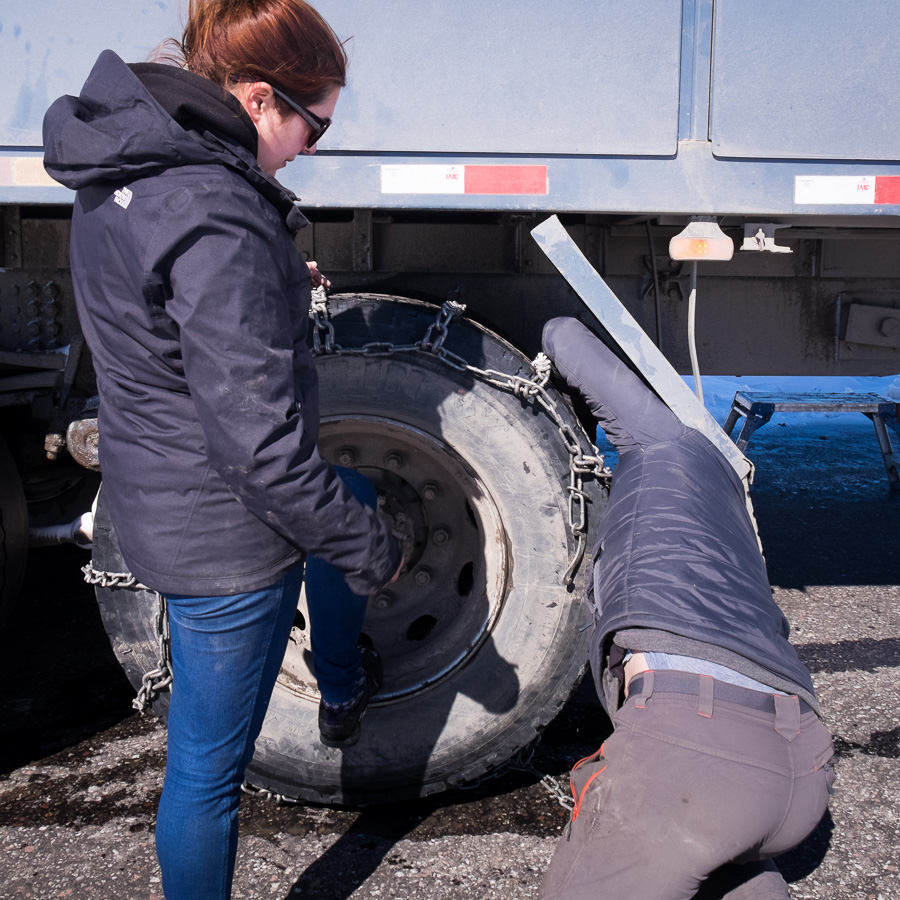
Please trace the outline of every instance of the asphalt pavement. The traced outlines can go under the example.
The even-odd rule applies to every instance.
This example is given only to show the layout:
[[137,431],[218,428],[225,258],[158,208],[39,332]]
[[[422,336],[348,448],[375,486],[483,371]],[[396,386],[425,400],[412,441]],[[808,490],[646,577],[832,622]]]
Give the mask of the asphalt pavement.
[[[758,466],[753,498],[775,595],[793,625],[793,640],[810,671],[838,752],[838,779],[831,809],[814,833],[798,848],[778,860],[795,900],[896,900],[900,897],[900,826],[896,799],[900,794],[900,681],[900,495],[890,495],[873,432],[831,432],[825,419],[820,427],[767,426],[755,435],[748,453]],[[0,638],[0,898],[70,898],[76,900],[163,900],[153,843],[153,826],[165,755],[165,730],[154,718],[131,711],[132,691],[107,644],[91,590],[81,581],[79,569],[90,555],[71,546],[33,552],[20,608]],[[610,729],[607,721],[586,683],[550,726],[530,763],[465,791],[390,807],[353,810],[274,802],[261,796],[244,796],[234,898],[345,900],[349,898],[475,898],[537,898],[542,875],[569,814],[540,780],[547,773],[562,782],[571,763],[596,749]]]

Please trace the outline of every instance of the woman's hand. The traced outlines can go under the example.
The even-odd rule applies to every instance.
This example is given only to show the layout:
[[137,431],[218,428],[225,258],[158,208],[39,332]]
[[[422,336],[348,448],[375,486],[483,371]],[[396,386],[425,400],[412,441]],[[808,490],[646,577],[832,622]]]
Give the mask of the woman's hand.
[[307,261],[307,263],[310,273],[313,288],[323,286],[327,288],[331,287],[331,282],[318,269],[316,261]]

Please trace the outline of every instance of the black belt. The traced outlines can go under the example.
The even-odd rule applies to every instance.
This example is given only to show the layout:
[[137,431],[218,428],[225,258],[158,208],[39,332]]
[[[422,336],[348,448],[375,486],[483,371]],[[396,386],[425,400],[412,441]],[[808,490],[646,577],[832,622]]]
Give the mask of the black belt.
[[[768,693],[747,688],[713,678],[714,686],[713,695],[714,699],[732,703],[772,714],[776,712],[774,693]],[[653,693],[674,693],[700,697],[700,679],[711,677],[692,673],[685,673],[668,670],[653,670]],[[628,683],[628,694],[630,698],[640,695],[644,684],[643,674],[638,674]],[[798,697],[801,713],[811,712],[813,707]]]

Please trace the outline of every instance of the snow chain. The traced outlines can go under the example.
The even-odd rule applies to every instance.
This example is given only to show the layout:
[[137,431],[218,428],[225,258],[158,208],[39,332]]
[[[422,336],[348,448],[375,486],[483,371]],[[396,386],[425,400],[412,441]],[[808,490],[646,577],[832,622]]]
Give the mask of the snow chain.
[[273,802],[279,806],[287,804],[290,805],[301,805],[302,801],[285,796],[285,795],[252,785],[250,782],[246,781],[241,786],[241,791],[252,796],[260,796],[264,799]]
[[564,584],[571,585],[585,552],[587,537],[587,496],[583,489],[584,476],[608,478],[611,474],[597,448],[591,443],[591,455],[585,455],[574,432],[561,416],[557,405],[546,390],[550,372],[550,360],[541,352],[532,363],[535,374],[531,379],[470,365],[465,359],[443,347],[450,325],[455,317],[464,313],[466,306],[450,299],[444,303],[434,322],[428,327],[421,341],[408,344],[394,344],[390,342],[370,342],[359,348],[344,348],[336,342],[334,326],[330,318],[325,287],[314,288],[310,314],[315,326],[313,334],[313,355],[333,355],[388,356],[399,353],[425,352],[435,356],[443,363],[460,372],[466,372],[499,389],[512,392],[517,398],[538,403],[556,425],[570,458],[568,493],[569,526],[576,540],[576,548],[564,576]]
[[[157,613],[155,619],[155,631],[158,647],[157,668],[144,673],[142,677],[142,685],[132,703],[133,707],[143,714],[159,696],[161,692],[170,689],[173,681],[171,665],[169,621],[166,598],[155,592],[157,599]],[[82,568],[85,581],[89,584],[106,588],[117,588],[137,591],[148,590],[132,573],[113,573],[97,570],[90,563]]]

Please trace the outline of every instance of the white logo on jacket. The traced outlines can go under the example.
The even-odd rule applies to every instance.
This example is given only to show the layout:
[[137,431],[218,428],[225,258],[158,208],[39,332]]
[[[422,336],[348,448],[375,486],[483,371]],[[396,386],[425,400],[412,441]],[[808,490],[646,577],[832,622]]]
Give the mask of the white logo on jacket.
[[114,202],[122,207],[127,209],[131,201],[133,195],[129,188],[123,188],[121,189],[117,189],[114,193]]

